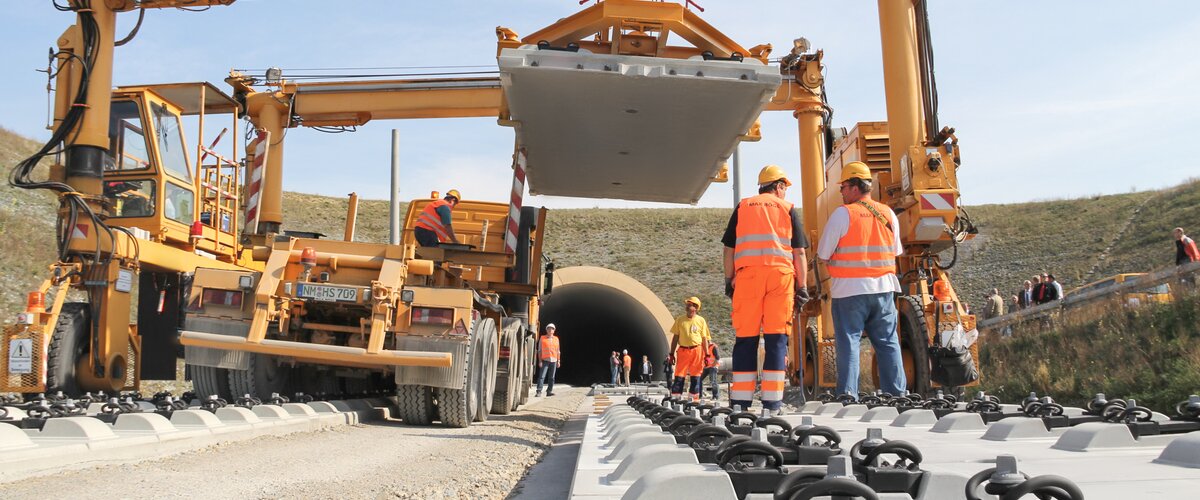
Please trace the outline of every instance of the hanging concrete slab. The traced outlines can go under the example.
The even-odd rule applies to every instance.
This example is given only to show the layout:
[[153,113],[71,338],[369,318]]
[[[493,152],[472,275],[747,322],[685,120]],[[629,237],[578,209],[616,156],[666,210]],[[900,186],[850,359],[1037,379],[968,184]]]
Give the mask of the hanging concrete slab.
[[546,50],[528,46],[517,49],[503,49],[498,58],[500,78],[519,143],[527,148],[527,177],[532,194],[696,204],[730,156],[741,137],[749,130],[782,81],[777,69],[747,58],[746,62],[594,54],[582,49],[577,52]]

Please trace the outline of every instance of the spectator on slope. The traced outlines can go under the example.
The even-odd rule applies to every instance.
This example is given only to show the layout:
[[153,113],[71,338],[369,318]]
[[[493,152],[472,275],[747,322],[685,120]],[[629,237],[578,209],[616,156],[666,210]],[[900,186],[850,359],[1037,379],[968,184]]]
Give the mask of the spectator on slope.
[[1178,227],[1173,230],[1175,240],[1176,250],[1175,262],[1177,266],[1186,264],[1193,262],[1200,261],[1200,253],[1194,240],[1184,234],[1183,228]]
[[1020,304],[1020,299],[1018,295],[1014,295],[1010,297],[1010,301],[1009,312],[1014,312],[1022,308]]
[[1045,294],[1045,283],[1043,282],[1042,275],[1034,275],[1033,280],[1033,305],[1039,305],[1043,303],[1043,298]]
[[1052,274],[1048,274],[1049,283],[1053,286],[1055,296],[1052,300],[1062,300],[1064,296],[1063,289],[1061,283],[1057,282],[1056,277]]
[[984,313],[985,319],[995,318],[1004,314],[1004,301],[999,293],[997,288],[993,288],[990,294],[986,294],[986,300]]
[[1058,299],[1059,297],[1057,289],[1051,279],[1049,273],[1043,272],[1040,277],[1040,281],[1041,287],[1038,291],[1036,301],[1039,305],[1051,302]]
[[1023,289],[1018,294],[1018,301],[1017,305],[1019,309],[1024,309],[1034,305],[1034,289],[1033,282],[1029,280],[1025,280]]

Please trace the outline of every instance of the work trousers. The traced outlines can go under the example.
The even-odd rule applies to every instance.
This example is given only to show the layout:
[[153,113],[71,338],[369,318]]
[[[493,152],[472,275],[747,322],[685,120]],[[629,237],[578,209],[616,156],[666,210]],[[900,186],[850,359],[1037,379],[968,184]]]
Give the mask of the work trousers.
[[857,399],[860,370],[860,348],[862,333],[866,333],[874,349],[878,368],[881,390],[892,395],[903,395],[906,389],[906,378],[903,368],[897,328],[897,313],[893,292],[858,295],[842,298],[833,298],[831,306],[835,331],[837,374],[837,394],[850,394]]
[[437,234],[433,231],[423,228],[418,227],[414,229],[414,235],[419,245],[423,247],[438,247],[440,243]]
[[622,369],[622,381],[623,385],[628,386],[630,385],[630,377],[631,367],[625,365]]
[[675,376],[671,389],[671,395],[677,397],[682,395],[685,382],[685,378],[688,386],[688,393],[691,400],[698,400],[701,390],[701,377],[697,376],[683,377],[685,376]]
[[541,394],[544,379],[547,385],[546,389],[547,395],[551,395],[553,392],[554,383],[557,369],[557,363],[553,362],[542,362],[538,372],[536,392]]
[[718,371],[716,367],[704,368],[700,381],[701,387],[703,387],[705,379],[709,379],[710,387],[713,399],[715,400],[719,399],[719,392]]
[[730,396],[730,406],[739,405],[746,411],[752,402],[758,370],[757,357],[760,334],[763,340],[765,355],[762,369],[761,398],[764,409],[777,410],[781,407],[785,380],[787,345],[787,331],[793,320],[794,269],[772,266],[749,266],[737,270],[733,300],[732,323],[737,337],[733,348],[732,385]]
[[[763,408],[774,411],[781,408],[785,382],[786,360],[788,340],[786,333],[768,333],[762,335],[764,355],[762,370],[761,397]],[[733,382],[730,394],[730,407],[737,405],[747,411],[752,403],[757,371],[757,360],[759,337],[754,337],[740,337],[736,339],[732,355],[733,371]]]

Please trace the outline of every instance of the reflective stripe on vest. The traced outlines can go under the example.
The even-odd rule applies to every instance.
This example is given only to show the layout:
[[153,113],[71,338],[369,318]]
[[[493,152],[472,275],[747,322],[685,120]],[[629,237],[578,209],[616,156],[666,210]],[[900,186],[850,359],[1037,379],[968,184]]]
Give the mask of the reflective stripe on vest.
[[889,219],[889,225],[885,227],[877,217],[867,208],[858,203],[842,205],[848,211],[849,225],[845,234],[841,237],[835,250],[828,263],[828,270],[831,277],[840,278],[873,278],[895,273],[895,261],[894,238],[891,225],[891,211],[886,205],[872,200],[862,200]]
[[735,269],[751,266],[771,266],[792,269],[793,265],[792,230],[791,210],[792,204],[770,193],[764,193],[743,200],[739,203],[734,254],[734,265]]
[[540,359],[545,360],[552,359],[559,360],[559,341],[558,337],[553,337],[545,334],[540,340],[540,346],[541,350]]
[[441,217],[437,213],[437,208],[444,206],[449,206],[449,202],[443,199],[439,199],[431,202],[426,205],[419,216],[415,227],[426,229],[432,231],[437,235],[440,242],[445,242],[451,239],[448,231],[441,221]]

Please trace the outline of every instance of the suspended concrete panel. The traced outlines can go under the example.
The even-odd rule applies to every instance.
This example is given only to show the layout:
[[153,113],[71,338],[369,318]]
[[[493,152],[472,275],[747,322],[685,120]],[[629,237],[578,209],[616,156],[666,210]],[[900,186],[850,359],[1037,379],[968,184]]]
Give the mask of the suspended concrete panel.
[[527,149],[527,177],[532,194],[696,204],[732,153],[740,138],[753,124],[782,81],[777,69],[749,59],[744,62],[594,54],[582,49],[577,52],[546,50],[530,46],[502,50],[498,59],[501,83],[520,144]]

